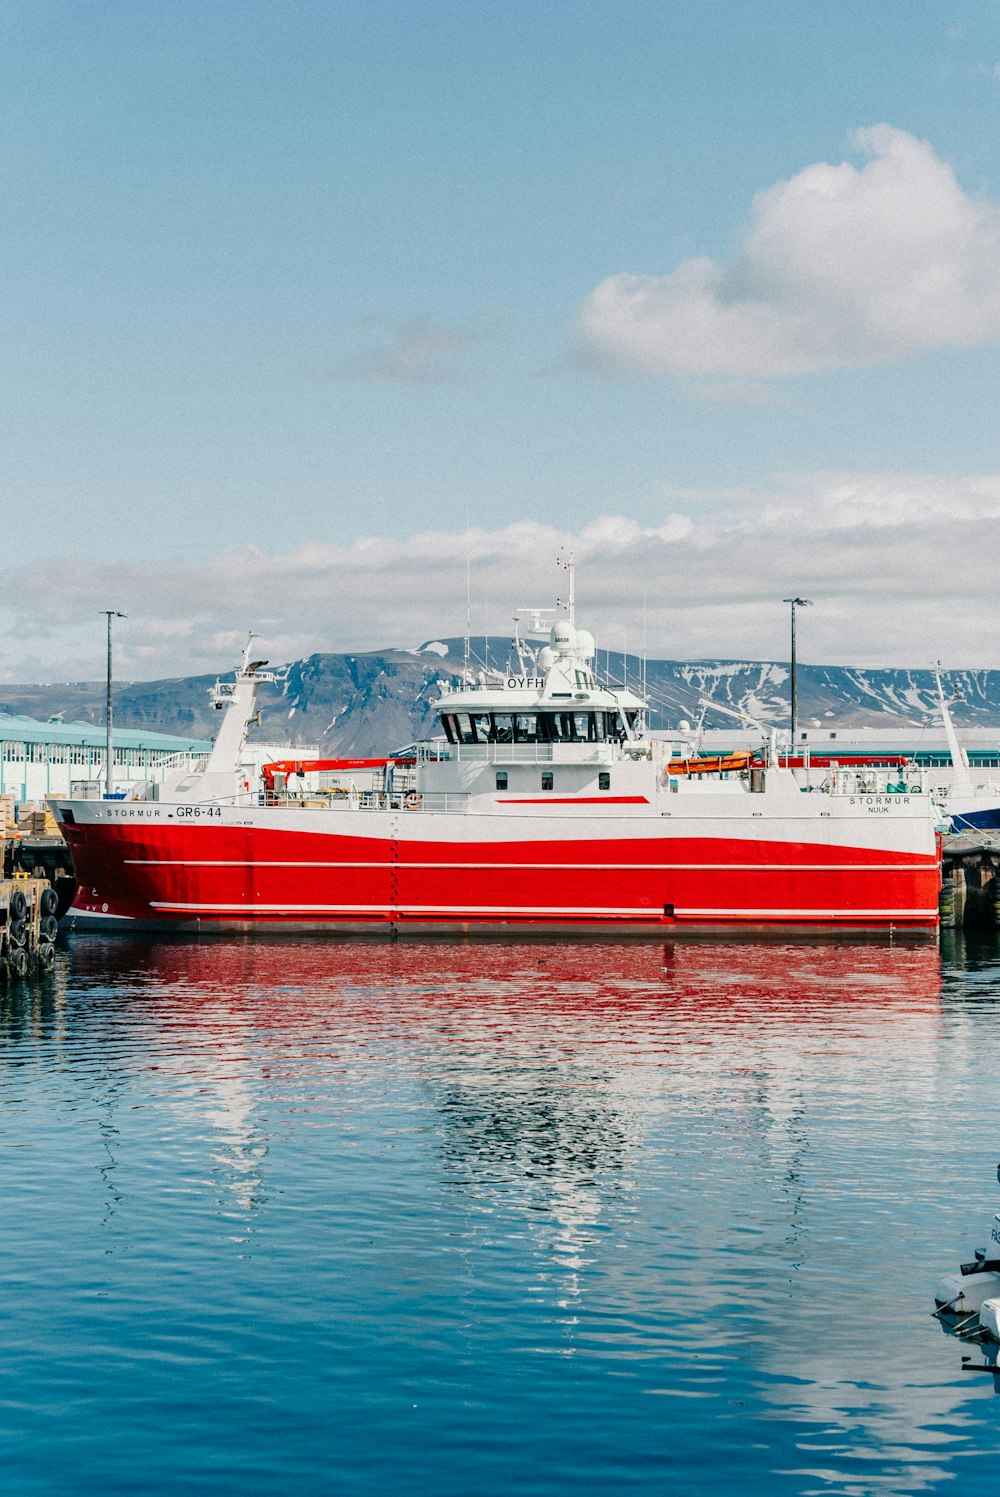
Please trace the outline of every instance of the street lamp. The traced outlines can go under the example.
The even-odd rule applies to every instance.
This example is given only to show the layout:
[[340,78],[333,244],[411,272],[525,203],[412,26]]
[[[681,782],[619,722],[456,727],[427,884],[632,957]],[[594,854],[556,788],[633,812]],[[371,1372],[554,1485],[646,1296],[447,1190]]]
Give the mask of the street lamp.
[[106,798],[111,798],[113,790],[113,739],[112,716],[112,618],[126,618],[127,614],[122,611],[110,610],[102,610],[107,616],[107,674],[106,697],[106,763],[105,790]]
[[790,721],[791,738],[790,743],[790,756],[794,751],[797,726],[797,671],[796,648],[796,608],[802,606],[812,606],[811,601],[801,597],[785,598],[783,602],[791,606],[791,652],[790,675],[791,684]]

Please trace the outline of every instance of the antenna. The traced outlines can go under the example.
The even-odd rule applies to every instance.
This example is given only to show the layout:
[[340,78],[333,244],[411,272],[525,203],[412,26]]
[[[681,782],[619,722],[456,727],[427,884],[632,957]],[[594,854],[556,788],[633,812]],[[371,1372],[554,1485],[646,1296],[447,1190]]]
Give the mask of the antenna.
[[244,650],[244,655],[242,667],[243,671],[247,670],[250,660],[251,651],[252,651],[253,640],[262,636],[252,630],[248,632],[247,643]]
[[642,597],[642,651],[641,674],[641,695],[646,698],[647,676],[647,617],[646,594],[644,589]]
[[568,580],[567,617],[570,623],[575,625],[575,563],[572,552],[567,555],[561,552],[557,559],[559,564],[567,572]]
[[467,688],[469,684],[470,656],[471,644],[470,640],[471,624],[471,558],[467,553],[467,604],[463,662],[464,668],[464,683]]

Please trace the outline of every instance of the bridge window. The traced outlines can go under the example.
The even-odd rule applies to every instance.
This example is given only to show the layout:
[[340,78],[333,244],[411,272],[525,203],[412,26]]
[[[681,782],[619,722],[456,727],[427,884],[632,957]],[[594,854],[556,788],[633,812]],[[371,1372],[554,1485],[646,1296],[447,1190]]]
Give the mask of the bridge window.
[[545,713],[539,720],[539,726],[546,741],[557,744],[585,744],[603,743],[610,738],[617,737],[614,726],[617,721],[617,713]]
[[467,744],[486,743],[490,738],[490,713],[456,713],[454,717],[455,729],[459,742]]

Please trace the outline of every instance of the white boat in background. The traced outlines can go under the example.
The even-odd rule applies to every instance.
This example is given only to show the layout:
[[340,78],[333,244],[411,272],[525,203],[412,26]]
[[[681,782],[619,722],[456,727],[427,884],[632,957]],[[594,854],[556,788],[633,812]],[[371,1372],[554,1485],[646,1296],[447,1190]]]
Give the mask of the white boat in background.
[[949,706],[959,698],[946,699],[940,665],[935,665],[935,673],[939,702],[939,711],[945,731],[952,762],[952,777],[948,787],[937,793],[950,822],[951,830],[955,832],[1000,829],[1000,783],[976,783],[973,779],[968,753],[960,743]]

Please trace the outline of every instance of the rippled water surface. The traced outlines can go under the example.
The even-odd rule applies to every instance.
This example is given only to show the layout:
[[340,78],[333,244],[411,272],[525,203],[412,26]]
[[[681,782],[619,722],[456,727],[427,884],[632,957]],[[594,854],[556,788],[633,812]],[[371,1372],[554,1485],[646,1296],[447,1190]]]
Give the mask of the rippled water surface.
[[522,945],[131,941],[74,937],[49,982],[0,996],[0,1262],[0,1478],[10,1494],[304,1493],[569,1494],[742,1492],[849,1493],[988,1492],[1000,1453],[1000,1407],[992,1376],[961,1371],[964,1348],[930,1318],[934,1288],[981,1240],[1000,1199],[994,1171],[1000,1154],[1000,956],[995,948],[730,943]]

